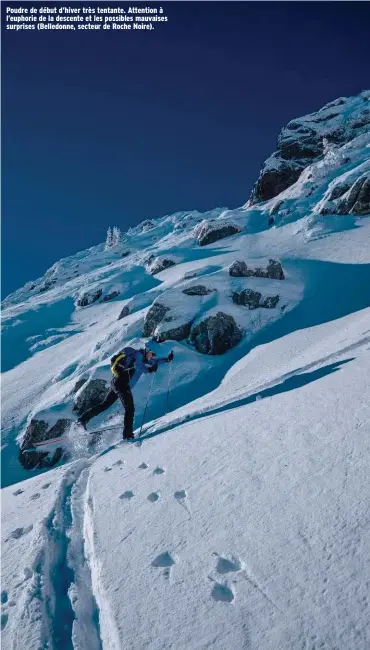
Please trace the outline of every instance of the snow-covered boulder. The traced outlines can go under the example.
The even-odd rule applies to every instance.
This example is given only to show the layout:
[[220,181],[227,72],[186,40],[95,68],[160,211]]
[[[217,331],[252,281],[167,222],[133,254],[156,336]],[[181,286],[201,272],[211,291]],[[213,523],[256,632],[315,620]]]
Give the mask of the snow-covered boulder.
[[120,295],[120,292],[117,290],[115,290],[106,295],[102,298],[102,302],[107,302],[114,299],[115,298],[119,295]]
[[155,301],[147,313],[144,321],[143,332],[144,337],[152,337],[159,342],[167,340],[184,340],[189,336],[191,327],[199,310],[201,299],[198,295],[188,296],[180,292],[177,289],[167,293]]
[[83,293],[77,298],[77,303],[76,301],[77,306],[82,307],[88,306],[88,305],[92,304],[98,300],[99,300],[102,295],[103,292],[101,288],[99,289],[94,290],[90,291],[87,291]]
[[144,322],[143,329],[143,333],[142,331],[144,337],[149,337],[153,335],[157,327],[162,321],[166,314],[170,311],[169,307],[164,305],[159,302],[155,302],[150,308],[145,317]]
[[176,262],[173,258],[167,257],[158,257],[151,260],[149,265],[148,270],[151,275],[154,275],[170,267],[175,266]]
[[200,246],[204,246],[239,233],[242,229],[236,224],[230,220],[221,220],[204,221],[199,224],[195,230],[195,233],[197,242]]
[[237,345],[241,341],[243,334],[232,316],[220,311],[215,314],[207,316],[192,327],[190,334],[190,341],[198,351],[204,354],[215,355],[221,355]]
[[249,309],[266,308],[275,308],[280,299],[279,295],[272,296],[268,296],[264,298],[260,292],[249,289],[245,289],[240,292],[234,292],[232,295],[233,302],[238,305],[242,305],[248,307]]
[[230,265],[229,270],[229,275],[233,277],[257,277],[284,280],[285,278],[282,266],[280,262],[276,260],[270,259],[266,267],[267,268],[256,267],[258,268],[251,268],[243,261],[237,260]]
[[203,285],[195,285],[187,288],[182,291],[185,294],[191,296],[203,296],[211,294],[214,290],[215,289],[210,289],[206,287]]
[[55,465],[61,458],[64,452],[62,444],[61,447],[57,447],[52,454],[46,451],[34,451],[28,452],[27,450],[32,448],[35,444],[61,437],[66,433],[72,422],[72,420],[64,418],[58,420],[52,424],[43,419],[32,418],[28,425],[23,439],[20,446],[19,457],[19,461],[25,469],[29,469],[49,467]]
[[75,403],[73,410],[79,415],[88,409],[102,402],[108,394],[110,387],[108,383],[103,379],[95,378],[84,384],[84,387],[79,390],[76,394]]

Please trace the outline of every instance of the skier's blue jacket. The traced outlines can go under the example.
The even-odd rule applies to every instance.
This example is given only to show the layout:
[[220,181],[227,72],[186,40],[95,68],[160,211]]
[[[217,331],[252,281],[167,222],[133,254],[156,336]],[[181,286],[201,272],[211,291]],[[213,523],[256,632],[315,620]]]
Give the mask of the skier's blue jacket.
[[127,372],[129,376],[130,385],[132,389],[136,384],[143,373],[147,374],[156,371],[158,364],[169,362],[167,358],[158,358],[156,357],[150,360],[145,359],[145,349],[137,350],[130,347],[126,347],[111,358],[111,368],[114,375],[118,377]]

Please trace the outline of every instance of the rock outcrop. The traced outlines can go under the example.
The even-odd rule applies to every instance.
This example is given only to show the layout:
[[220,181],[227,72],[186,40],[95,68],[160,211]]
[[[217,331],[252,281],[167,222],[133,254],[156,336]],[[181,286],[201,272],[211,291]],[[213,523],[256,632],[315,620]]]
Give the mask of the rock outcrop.
[[82,294],[77,300],[77,306],[82,307],[84,307],[92,304],[98,300],[99,300],[102,295],[102,289],[98,289],[94,291],[88,291]]
[[120,293],[118,290],[115,290],[108,294],[103,297],[102,302],[106,302],[112,300],[117,297]]
[[214,315],[208,316],[192,327],[190,334],[190,341],[198,351],[204,354],[215,355],[221,355],[237,345],[241,341],[243,334],[241,330],[236,323],[233,317],[220,311]]
[[232,295],[232,299],[235,304],[240,305],[246,306],[250,309],[265,308],[274,308],[278,303],[280,299],[278,295],[274,296],[270,296],[263,298],[261,293],[250,289],[246,289],[240,292],[234,292]]
[[209,289],[203,285],[196,285],[187,288],[182,291],[185,294],[189,296],[203,296],[211,294],[215,290]]
[[85,387],[82,390],[78,391],[73,410],[80,416],[85,411],[103,401],[107,395],[110,389],[109,383],[102,379],[96,378],[84,384]]
[[51,426],[48,422],[42,419],[35,418],[30,421],[20,447],[19,456],[19,461],[25,469],[44,468],[53,466],[60,460],[64,453],[63,444],[61,440],[61,447],[57,447],[52,453],[45,451],[35,451],[27,452],[37,443],[45,442],[49,440],[61,437],[65,434],[73,421],[69,419],[59,419],[56,423]]
[[197,227],[195,231],[197,242],[201,247],[215,242],[241,232],[241,228],[236,224],[228,220],[214,220],[210,221],[204,221]]
[[129,315],[130,311],[128,305],[125,305],[122,309],[118,317],[118,320],[122,319]]
[[327,146],[339,146],[349,142],[367,129],[370,122],[370,111],[368,107],[368,92],[365,91],[356,97],[340,98],[331,102],[316,112],[290,121],[286,127],[282,129],[277,141],[277,151],[266,160],[258,179],[252,191],[249,203],[250,205],[271,199],[276,196],[296,182],[305,168],[322,157]]
[[148,268],[149,271],[151,275],[154,275],[166,269],[176,265],[176,263],[173,259],[164,257],[165,258],[154,258],[154,260],[151,260],[150,264]]
[[165,316],[170,310],[170,308],[156,301],[150,308],[147,313],[144,320],[143,331],[142,333],[144,337],[149,337],[153,335],[157,326],[161,323]]
[[366,172],[355,179],[349,179],[341,180],[331,185],[325,195],[318,208],[318,212],[323,215],[336,214],[340,214],[344,215],[348,214],[363,215],[370,214],[370,173]]
[[276,260],[270,259],[268,264],[265,269],[259,267],[253,268],[248,267],[244,261],[238,260],[232,263],[229,269],[229,275],[233,277],[255,277],[268,278],[278,280],[284,280],[285,278],[282,266],[280,262]]

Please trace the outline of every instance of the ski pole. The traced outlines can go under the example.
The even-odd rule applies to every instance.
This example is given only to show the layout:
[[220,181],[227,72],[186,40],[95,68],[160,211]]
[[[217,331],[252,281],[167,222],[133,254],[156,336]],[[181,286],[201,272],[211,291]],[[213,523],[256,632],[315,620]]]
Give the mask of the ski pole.
[[144,410],[141,424],[139,436],[140,437],[141,435],[145,419],[147,409],[148,405],[150,399],[153,386],[155,377],[155,373],[153,373],[153,376],[150,385]]
[[165,415],[168,413],[169,409],[169,401],[170,387],[172,368],[172,361],[169,365],[168,381],[166,399],[166,408]]

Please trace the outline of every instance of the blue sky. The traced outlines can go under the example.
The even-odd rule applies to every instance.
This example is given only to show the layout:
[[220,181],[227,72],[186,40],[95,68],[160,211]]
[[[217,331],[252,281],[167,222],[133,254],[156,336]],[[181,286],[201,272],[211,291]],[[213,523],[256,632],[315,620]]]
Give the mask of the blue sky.
[[2,220],[2,295],[41,275],[56,260],[103,241],[108,225],[115,224],[124,230],[146,218],[187,209],[207,210],[217,206],[235,207],[245,202],[265,158],[274,150],[279,129],[291,118],[316,110],[336,96],[356,94],[369,86],[370,41],[368,34],[370,7],[368,3],[171,2],[163,4],[170,21],[151,32],[3,32],[2,83],[3,191]]

